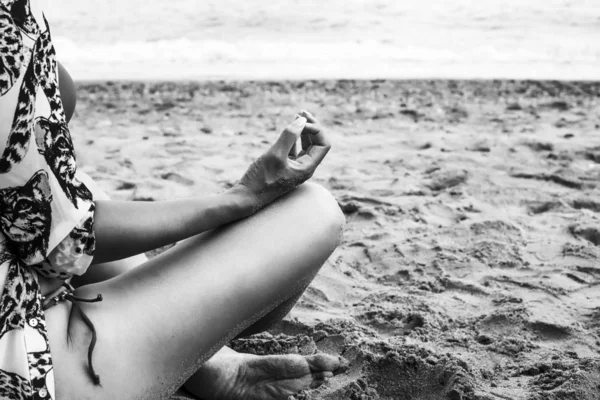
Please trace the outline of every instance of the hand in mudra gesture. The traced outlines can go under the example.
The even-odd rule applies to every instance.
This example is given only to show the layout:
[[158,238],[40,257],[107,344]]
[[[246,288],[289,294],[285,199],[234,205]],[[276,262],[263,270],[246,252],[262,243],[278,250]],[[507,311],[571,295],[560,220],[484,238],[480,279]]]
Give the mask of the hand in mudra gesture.
[[[238,184],[248,189],[258,200],[261,206],[267,204],[298,186],[310,178],[332,146],[325,137],[323,128],[314,116],[306,111],[302,111],[296,120],[285,128],[278,139],[271,148],[254,162],[246,172]],[[295,144],[300,136],[303,149],[297,155]]]

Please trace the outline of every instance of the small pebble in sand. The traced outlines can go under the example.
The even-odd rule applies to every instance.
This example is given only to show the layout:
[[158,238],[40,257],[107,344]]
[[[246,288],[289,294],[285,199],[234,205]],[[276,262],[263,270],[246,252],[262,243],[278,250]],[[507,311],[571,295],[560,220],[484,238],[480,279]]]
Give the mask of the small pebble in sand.
[[490,336],[483,334],[481,334],[476,337],[477,342],[483,345],[488,345],[492,343],[493,341],[493,340]]

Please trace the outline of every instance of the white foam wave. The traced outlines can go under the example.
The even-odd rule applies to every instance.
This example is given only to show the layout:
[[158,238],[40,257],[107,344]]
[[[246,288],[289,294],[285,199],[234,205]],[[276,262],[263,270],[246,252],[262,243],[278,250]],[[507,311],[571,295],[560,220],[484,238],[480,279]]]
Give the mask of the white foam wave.
[[71,71],[76,78],[83,79],[270,79],[345,78],[524,78],[547,79],[600,79],[600,71],[597,67],[600,56],[595,49],[583,46],[532,49],[528,48],[500,48],[489,45],[460,46],[439,48],[400,44],[387,41],[366,40],[328,43],[251,40],[232,41],[175,39],[171,40],[120,42],[110,44],[96,43],[78,43],[62,37],[55,37],[54,42],[59,58]]

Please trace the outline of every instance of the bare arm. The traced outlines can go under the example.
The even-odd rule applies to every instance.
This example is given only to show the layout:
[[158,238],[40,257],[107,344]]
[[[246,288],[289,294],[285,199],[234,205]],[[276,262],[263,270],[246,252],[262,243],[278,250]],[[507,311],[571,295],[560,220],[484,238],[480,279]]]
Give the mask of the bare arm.
[[190,198],[170,201],[150,202],[118,201],[102,200],[96,201],[95,220],[96,247],[94,263],[101,263],[125,258],[151,250],[192,236],[248,216],[256,209],[257,199],[241,188],[234,188],[224,193],[200,198]]

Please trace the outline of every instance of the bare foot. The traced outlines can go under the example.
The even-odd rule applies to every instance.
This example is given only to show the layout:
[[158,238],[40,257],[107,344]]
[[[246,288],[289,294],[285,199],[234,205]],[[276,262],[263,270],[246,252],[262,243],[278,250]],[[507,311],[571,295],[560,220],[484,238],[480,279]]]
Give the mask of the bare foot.
[[345,359],[324,354],[319,354],[310,356],[290,355],[279,355],[261,356],[238,353],[225,347],[216,354],[185,384],[185,388],[198,397],[208,400],[279,400],[298,393],[303,390],[317,387],[324,383],[328,378],[347,370],[349,364]]

